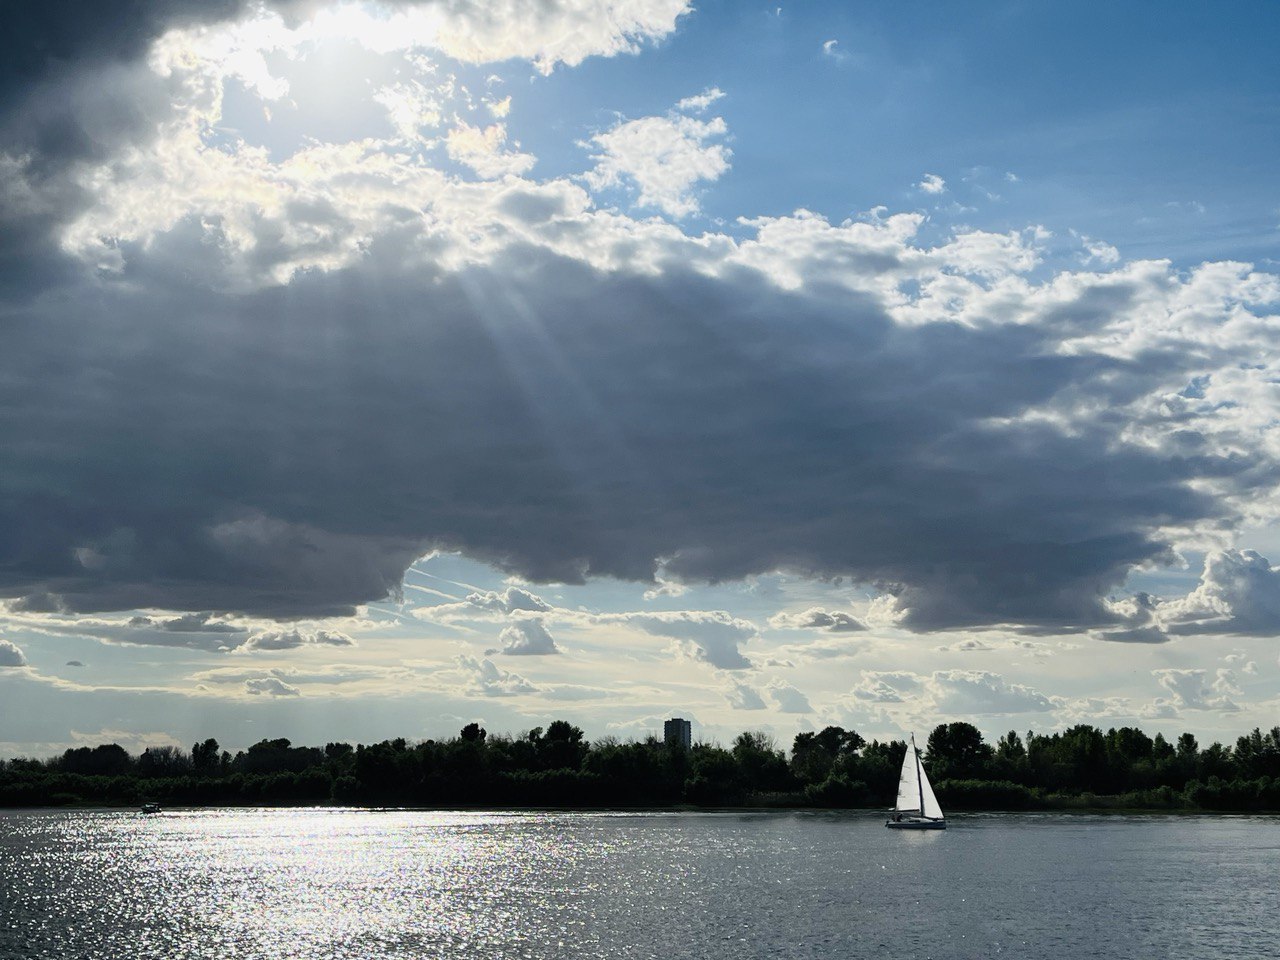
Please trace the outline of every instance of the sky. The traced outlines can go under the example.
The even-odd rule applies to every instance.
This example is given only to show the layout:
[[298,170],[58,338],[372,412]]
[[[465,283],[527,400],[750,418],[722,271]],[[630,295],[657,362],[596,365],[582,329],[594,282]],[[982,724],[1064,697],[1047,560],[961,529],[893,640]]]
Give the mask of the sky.
[[834,723],[882,739],[964,719],[990,735],[1087,723],[1227,740],[1280,717],[1280,357],[1279,22],[1270,3],[989,3],[394,0],[348,4],[312,0],[65,0],[5,8],[0,74],[0,756],[49,755],[79,744],[184,745],[212,736],[231,749],[276,736],[310,744],[451,736],[469,721],[512,734],[567,718],[592,737],[644,738],[672,715],[692,719],[695,738],[724,743],[748,728],[779,740]]

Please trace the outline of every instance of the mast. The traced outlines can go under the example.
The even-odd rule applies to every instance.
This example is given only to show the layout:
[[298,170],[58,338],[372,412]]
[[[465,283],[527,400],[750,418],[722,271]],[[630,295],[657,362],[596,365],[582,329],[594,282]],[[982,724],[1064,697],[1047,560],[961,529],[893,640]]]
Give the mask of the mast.
[[925,811],[923,795],[923,777],[919,755],[914,739],[914,735],[912,732],[911,739],[912,750],[915,758],[917,774],[917,785],[919,793],[919,808],[921,816],[925,817]]

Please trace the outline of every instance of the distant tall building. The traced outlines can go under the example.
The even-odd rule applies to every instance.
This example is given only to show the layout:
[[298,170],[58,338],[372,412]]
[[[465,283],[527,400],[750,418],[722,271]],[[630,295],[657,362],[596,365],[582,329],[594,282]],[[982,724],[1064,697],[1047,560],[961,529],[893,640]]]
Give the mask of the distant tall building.
[[673,718],[664,722],[664,740],[667,745],[676,745],[687,751],[691,748],[691,721],[679,718]]

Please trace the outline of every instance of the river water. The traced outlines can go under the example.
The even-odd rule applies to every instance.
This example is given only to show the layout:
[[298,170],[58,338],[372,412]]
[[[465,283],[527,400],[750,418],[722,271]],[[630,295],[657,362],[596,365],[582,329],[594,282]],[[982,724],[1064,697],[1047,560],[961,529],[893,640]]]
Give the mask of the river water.
[[734,958],[1274,958],[1280,954],[1280,817],[1005,815],[955,817],[946,832],[887,831],[879,815],[804,813],[459,813],[315,809],[172,811],[147,817],[131,811],[0,812],[0,958],[87,960],[326,958]]

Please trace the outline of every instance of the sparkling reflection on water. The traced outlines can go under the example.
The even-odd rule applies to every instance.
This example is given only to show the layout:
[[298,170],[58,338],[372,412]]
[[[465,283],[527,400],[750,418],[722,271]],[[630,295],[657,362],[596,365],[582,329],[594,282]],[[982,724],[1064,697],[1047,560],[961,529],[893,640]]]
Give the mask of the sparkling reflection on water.
[[312,809],[167,812],[156,817],[116,811],[0,812],[0,958],[124,958],[585,958],[1134,957],[1275,957],[1280,931],[1276,874],[1280,818],[1001,816],[957,818],[947,833],[904,834],[885,830],[877,815],[801,813],[457,813]]

